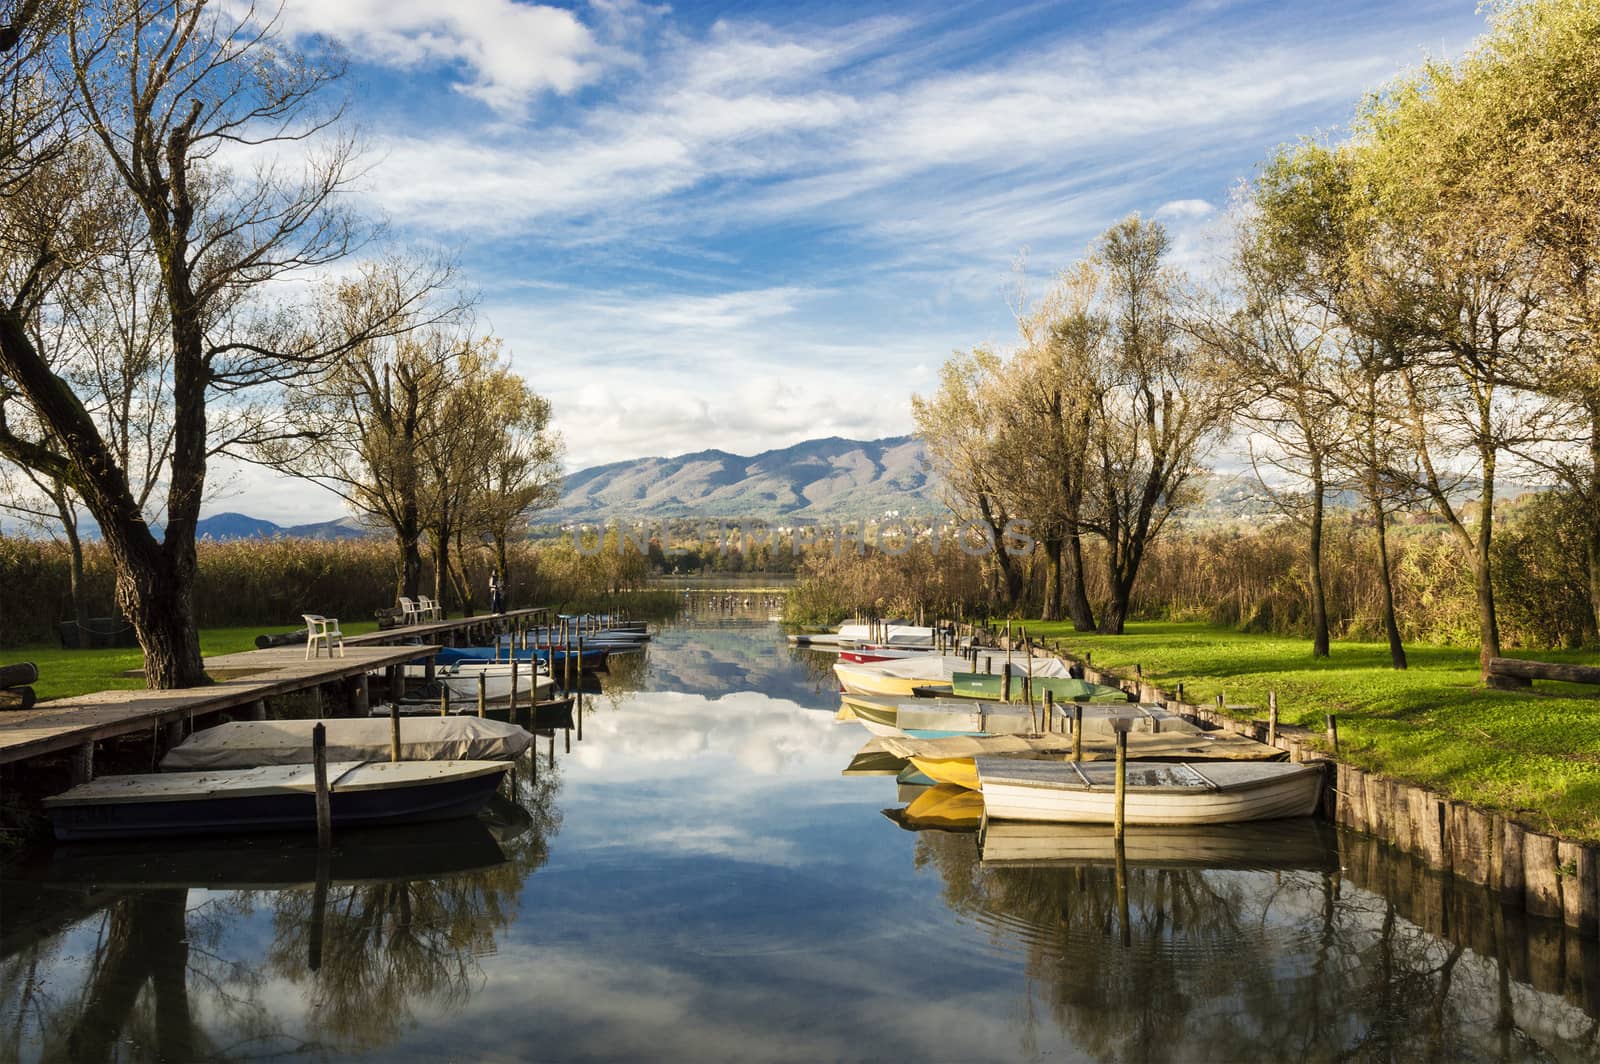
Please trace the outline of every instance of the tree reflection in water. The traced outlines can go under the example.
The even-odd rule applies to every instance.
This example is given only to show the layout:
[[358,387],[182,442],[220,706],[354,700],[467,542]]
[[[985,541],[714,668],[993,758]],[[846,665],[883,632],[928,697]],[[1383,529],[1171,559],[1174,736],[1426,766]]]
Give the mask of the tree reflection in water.
[[[988,930],[995,944],[1022,953],[1030,984],[1023,1014],[1036,1024],[1039,1002],[1069,1039],[1094,1059],[1162,1062],[1206,1058],[1328,1060],[1590,1059],[1597,1049],[1595,1020],[1567,1009],[1560,998],[1512,987],[1495,954],[1477,955],[1402,918],[1393,901],[1341,883],[1338,867],[1223,871],[1106,860],[999,866],[982,864],[975,835],[927,831],[917,837],[916,865],[938,871],[948,906]],[[1037,1041],[1037,1030],[1022,1033],[1024,1051]]]
[[[167,1060],[232,1059],[310,1050],[353,1051],[384,1047],[406,1029],[417,1006],[459,1007],[482,981],[478,958],[495,950],[497,936],[515,920],[523,881],[546,862],[549,842],[560,829],[560,770],[540,763],[536,778],[526,755],[517,768],[515,803],[502,797],[491,825],[442,823],[435,842],[364,854],[359,832],[336,841],[325,886],[229,889],[253,875],[241,869],[262,856],[221,844],[200,853],[206,862],[197,875],[171,870],[196,868],[196,851],[153,854],[148,876],[89,851],[53,858],[60,868],[43,867],[44,887],[7,882],[8,925],[26,904],[39,921],[38,930],[8,926],[6,956],[0,962],[0,1014],[9,1035],[0,1042],[0,1061],[21,1060],[25,1046],[37,1046],[42,1060],[105,1061],[129,1055]],[[227,938],[230,929],[262,911],[270,914],[271,941],[263,958]],[[279,1015],[265,1000],[273,978],[303,988],[305,1016]],[[63,994],[73,960],[64,947],[70,935],[94,936],[81,960],[82,984]],[[290,882],[316,878],[318,862],[313,852],[305,861],[278,862]],[[434,873],[441,853],[471,853],[477,867]],[[478,861],[484,850],[461,842],[480,829],[494,859]],[[406,861],[418,861],[430,874],[406,875]],[[311,966],[314,940],[320,944],[315,971]],[[190,885],[208,891],[191,901]],[[84,920],[100,909],[98,927]]]

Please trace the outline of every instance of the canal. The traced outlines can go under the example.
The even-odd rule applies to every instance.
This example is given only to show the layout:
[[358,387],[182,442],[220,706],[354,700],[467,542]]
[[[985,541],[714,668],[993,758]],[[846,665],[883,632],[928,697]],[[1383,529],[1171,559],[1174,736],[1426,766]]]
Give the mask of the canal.
[[332,856],[283,840],[42,848],[14,857],[0,879],[0,1061],[207,1060],[367,1057],[384,1060],[1337,1060],[1600,1060],[1600,948],[1554,926],[1504,912],[1482,890],[1458,887],[1360,839],[1303,821],[1149,847],[1131,834],[1120,863],[1104,839],[1010,829],[977,834],[961,804],[930,802],[880,765],[853,759],[869,737],[858,725],[834,723],[838,700],[825,657],[789,649],[765,610],[700,610],[661,630],[646,652],[618,661],[583,707],[582,730],[544,735],[517,768],[516,792],[477,821],[336,837]]

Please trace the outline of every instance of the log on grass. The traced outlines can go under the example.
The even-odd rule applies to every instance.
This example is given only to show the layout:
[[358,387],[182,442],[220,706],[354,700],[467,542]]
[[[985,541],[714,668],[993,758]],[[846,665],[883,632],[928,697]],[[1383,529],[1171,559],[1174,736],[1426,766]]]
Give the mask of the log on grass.
[[264,649],[305,643],[308,634],[306,629],[302,629],[288,633],[258,635],[255,639],[255,646],[259,649]]
[[1536,679],[1600,685],[1600,667],[1557,663],[1550,663],[1502,657],[1492,657],[1489,662],[1488,672],[1491,677],[1500,676],[1532,681]]
[[14,711],[30,709],[35,704],[36,696],[34,689],[29,686],[0,689],[0,711]]
[[0,688],[26,687],[38,681],[38,671],[36,665],[30,661],[17,664],[0,666]]

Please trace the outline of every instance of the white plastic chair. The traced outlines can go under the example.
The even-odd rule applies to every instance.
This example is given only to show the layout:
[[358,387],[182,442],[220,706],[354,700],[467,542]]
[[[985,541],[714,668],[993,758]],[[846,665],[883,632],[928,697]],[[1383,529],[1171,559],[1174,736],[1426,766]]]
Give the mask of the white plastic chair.
[[398,604],[402,612],[401,625],[410,625],[418,623],[422,620],[422,612],[417,603],[408,597],[398,597]]
[[443,614],[442,605],[426,596],[418,595],[418,611],[421,618],[425,620],[443,620]]
[[319,656],[321,647],[326,645],[330,658],[333,657],[334,646],[338,645],[339,657],[345,656],[342,634],[337,618],[330,618],[319,615],[304,614],[302,618],[306,621],[307,641],[305,657],[310,660],[314,655]]

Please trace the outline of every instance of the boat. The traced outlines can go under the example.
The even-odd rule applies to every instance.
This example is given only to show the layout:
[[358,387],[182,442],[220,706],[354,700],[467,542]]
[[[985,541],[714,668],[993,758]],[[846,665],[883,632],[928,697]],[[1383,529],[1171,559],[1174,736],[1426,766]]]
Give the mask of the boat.
[[[516,719],[530,710],[525,700],[519,700],[519,705],[515,710],[506,702],[486,705],[483,718],[478,718],[476,701],[451,703],[449,718],[440,715],[438,701],[400,701],[398,705],[400,716],[408,718],[459,719],[482,719],[515,723]],[[535,728],[559,728],[570,727],[575,696],[568,695],[539,700],[532,707]],[[378,703],[370,709],[370,717],[389,719],[394,703]]]
[[[1044,729],[1044,707],[1035,704],[1031,713],[1027,704],[958,699],[913,699],[899,702],[896,707],[896,724],[905,734],[930,738],[937,734],[1030,734]],[[1119,703],[1092,703],[1061,707],[1051,716],[1049,732],[1067,732],[1080,713],[1084,737],[1113,737],[1120,723],[1133,732],[1198,735],[1204,729],[1157,704]]]
[[896,776],[907,765],[907,759],[895,755],[887,751],[883,739],[874,736],[852,758],[851,762],[840,774],[846,776]]
[[[303,831],[315,828],[315,778],[312,764],[268,766],[246,769],[105,776],[46,799],[42,803],[52,822],[56,839],[65,841],[148,836],[170,837],[266,831]],[[436,820],[473,815],[498,786],[509,764],[503,761],[347,762],[328,763],[327,774],[333,827],[337,828]]]
[[[1072,736],[1054,733],[1046,735],[965,735],[948,738],[886,738],[878,740],[885,751],[907,759],[932,781],[974,789],[981,787],[974,760],[980,755],[1061,762],[1071,759],[1075,747]],[[1128,757],[1142,761],[1281,761],[1287,759],[1287,751],[1222,730],[1195,734],[1132,732],[1127,737]],[[1082,761],[1114,760],[1115,740],[1110,735],[1086,737],[1079,750]]]
[[[392,728],[388,720],[368,719],[288,720],[226,723],[198,731],[168,752],[159,764],[163,772],[250,768],[268,765],[303,765],[312,762],[312,731],[319,723],[324,727],[329,761],[387,761],[392,753]],[[400,732],[400,761],[511,761],[520,755],[533,741],[533,735],[515,724],[466,716],[439,717],[435,705],[433,716],[405,722]]]
[[542,670],[549,673],[551,664],[557,669],[563,669],[569,660],[576,662],[581,669],[592,671],[603,668],[611,651],[605,646],[596,647],[585,643],[581,655],[575,648],[571,651],[533,646],[521,650],[503,646],[481,646],[457,648],[441,648],[434,658],[437,665],[506,663],[515,660],[521,662],[537,661],[546,667]]
[[[968,656],[948,654],[925,654],[912,657],[889,659],[871,662],[838,662],[832,667],[845,692],[872,695],[891,695],[914,697],[917,687],[950,684],[955,674],[967,672],[972,666]],[[1057,659],[1035,658],[1033,662],[1034,676],[1056,676],[1067,679],[1067,666]],[[1013,693],[1020,696],[1021,688],[1020,678],[1028,675],[1022,663],[1012,662],[1009,667],[1013,677]],[[1002,670],[1008,667],[1001,663]]]
[[[1127,829],[1121,844],[1121,859],[1127,866],[1227,870],[1287,870],[1332,871],[1339,869],[1337,848],[1326,826],[1311,818],[1216,825],[1147,825]],[[988,819],[979,830],[979,850],[985,866],[1039,867],[1054,866],[1109,866],[1118,863],[1118,842],[1104,825],[1063,824]]]
[[[1125,824],[1217,824],[1311,815],[1320,799],[1323,776],[1322,763],[1237,762],[1175,763],[1133,760],[1126,763]],[[1048,762],[982,755],[975,759],[987,817],[998,819],[1107,824],[1114,820],[1115,762]]]
[[[526,697],[532,683],[533,666],[523,663],[490,663],[458,662],[452,665],[433,665],[433,680],[448,689],[452,700],[476,700],[479,692],[479,675],[484,676],[484,694],[487,701],[509,700],[512,690],[512,679],[515,674],[519,701]],[[538,671],[536,699],[549,698],[554,688],[553,680],[547,673]],[[422,680],[427,678],[427,665],[405,665],[405,677],[409,680]]]
[[[1124,703],[1130,701],[1129,695],[1118,687],[1097,684],[1073,677],[1042,676],[1036,673],[1026,682],[1034,701],[1042,701],[1047,693],[1057,702]],[[977,672],[957,672],[951,678],[948,697],[1000,700],[1005,692],[1003,675]],[[1024,673],[1020,674],[1013,668],[1011,694],[1014,699],[1024,699]]]

